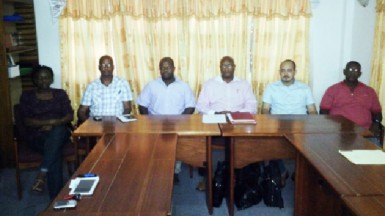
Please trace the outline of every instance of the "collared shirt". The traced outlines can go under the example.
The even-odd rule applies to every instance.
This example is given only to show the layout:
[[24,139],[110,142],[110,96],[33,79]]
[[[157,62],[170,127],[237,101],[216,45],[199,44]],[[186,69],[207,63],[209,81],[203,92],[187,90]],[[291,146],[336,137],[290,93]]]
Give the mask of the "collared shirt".
[[116,76],[114,76],[112,82],[107,86],[102,83],[100,79],[95,80],[88,85],[81,101],[81,105],[90,106],[90,116],[117,116],[123,114],[124,111],[123,102],[132,100],[132,93],[128,82],[127,81]]
[[168,114],[172,115],[177,114],[182,114],[186,108],[195,108],[196,103],[195,98],[191,89],[188,84],[176,78],[174,82],[171,83],[167,86],[161,78],[158,78],[148,83],[144,88],[140,94],[137,99],[137,104],[148,108],[149,114],[156,115],[164,115]]
[[295,80],[294,83],[288,86],[284,85],[281,80],[279,80],[267,86],[267,87],[264,91],[262,102],[270,104],[270,109],[271,107],[270,114],[307,114],[307,106],[315,103],[311,92],[310,87],[303,83]]
[[321,101],[320,108],[328,110],[330,115],[341,115],[348,119],[365,128],[370,128],[372,121],[372,113],[377,113],[382,111],[381,106],[376,93],[372,88],[358,81],[358,84],[352,93],[348,85],[346,85],[344,81],[341,82],[333,85],[327,89]]
[[225,111],[238,112],[245,112],[256,113],[257,109],[257,101],[250,84],[246,81],[235,77],[232,81],[228,83],[224,82],[221,76],[217,76],[205,82],[198,98],[197,107],[198,111],[202,113],[212,114],[216,112]]

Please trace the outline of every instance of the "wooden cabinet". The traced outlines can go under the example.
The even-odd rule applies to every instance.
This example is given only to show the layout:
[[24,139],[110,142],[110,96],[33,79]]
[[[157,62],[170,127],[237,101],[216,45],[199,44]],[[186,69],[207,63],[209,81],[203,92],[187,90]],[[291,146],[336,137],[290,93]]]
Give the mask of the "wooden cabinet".
[[[7,55],[11,54],[16,64],[29,65],[33,66],[38,63],[37,45],[33,0],[0,0],[0,12],[1,16],[0,25],[0,35],[2,42],[0,45],[0,124],[0,167],[10,166],[13,165],[14,158],[13,133],[13,123],[12,112],[13,104],[18,103],[18,99],[22,91],[21,86],[23,86],[22,81],[30,82],[30,79],[24,77],[8,78],[8,66]],[[16,13],[25,19],[18,21],[3,21],[3,17],[6,15],[13,15]],[[16,33],[17,37],[17,46],[10,46],[6,42],[10,33]]]

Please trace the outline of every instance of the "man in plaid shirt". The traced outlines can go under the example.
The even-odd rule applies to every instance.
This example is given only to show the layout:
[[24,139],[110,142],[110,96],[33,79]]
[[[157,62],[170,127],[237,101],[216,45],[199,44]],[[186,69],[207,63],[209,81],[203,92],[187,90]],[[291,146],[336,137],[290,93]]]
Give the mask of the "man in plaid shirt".
[[101,73],[100,78],[95,80],[88,85],[81,101],[80,106],[78,110],[78,115],[79,123],[83,122],[90,116],[116,116],[124,114],[129,114],[131,111],[131,107],[132,93],[128,82],[125,80],[113,75],[114,65],[112,57],[107,55],[103,55],[99,60],[99,69]]

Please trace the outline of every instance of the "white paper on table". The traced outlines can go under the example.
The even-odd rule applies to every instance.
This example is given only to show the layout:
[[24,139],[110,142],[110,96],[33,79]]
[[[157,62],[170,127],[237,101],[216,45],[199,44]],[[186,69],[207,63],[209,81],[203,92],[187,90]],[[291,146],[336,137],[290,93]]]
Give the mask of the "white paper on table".
[[226,115],[224,114],[204,114],[202,120],[202,122],[207,124],[214,123],[227,123],[226,119]]
[[381,150],[349,150],[347,151],[339,150],[339,153],[345,157],[350,161],[355,164],[359,164],[364,165],[364,164],[369,165],[369,164],[374,165],[380,165],[385,164],[385,153]]

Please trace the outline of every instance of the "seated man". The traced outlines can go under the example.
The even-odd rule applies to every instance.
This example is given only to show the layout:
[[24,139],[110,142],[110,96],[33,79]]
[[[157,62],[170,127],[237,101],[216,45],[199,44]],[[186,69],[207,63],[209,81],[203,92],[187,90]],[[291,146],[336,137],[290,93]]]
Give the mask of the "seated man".
[[77,113],[79,123],[83,122],[90,116],[116,116],[124,114],[129,114],[131,111],[131,107],[132,93],[129,85],[127,81],[113,75],[114,65],[112,57],[106,55],[99,58],[99,68],[101,75],[99,79],[95,80],[88,85],[81,101],[80,106]]
[[[146,85],[138,97],[137,102],[140,114],[145,115],[149,114],[152,115],[165,115],[169,114],[173,115],[184,114],[191,114],[194,112],[196,103],[193,93],[189,85],[175,77],[174,74],[175,68],[173,59],[169,57],[163,57],[159,63],[159,68],[161,77],[150,82]],[[174,182],[177,183],[179,182],[178,174],[181,170],[181,161],[176,161],[175,170]]]
[[[281,80],[268,85],[264,92],[263,97],[262,109],[261,113],[264,114],[318,114],[316,108],[314,100],[309,86],[299,81],[295,80],[296,68],[295,62],[289,59],[287,59],[280,64],[280,74]],[[280,167],[281,175],[281,184],[282,188],[285,184],[285,181],[288,176],[288,172],[286,169],[282,160],[279,160],[278,163]]]
[[[361,65],[357,62],[351,61],[346,64],[346,66],[344,70],[345,80],[333,85],[327,89],[321,101],[320,108],[320,114],[340,115],[350,120],[363,127],[371,130],[375,136],[379,136],[382,117],[382,109],[375,90],[361,82],[357,81],[361,74]],[[378,145],[380,145],[379,141],[372,140]]]
[[[224,56],[220,61],[220,70],[221,74],[205,82],[199,95],[197,103],[197,108],[200,113],[207,114],[223,114],[231,112],[249,112],[253,114],[257,113],[257,101],[250,84],[246,81],[235,76],[234,73],[236,66],[232,57],[228,56]],[[205,191],[205,181],[201,181],[197,186],[197,190]],[[223,142],[220,137],[213,137],[213,143],[218,142]]]
[[295,80],[296,69],[295,62],[289,59],[287,59],[280,64],[280,74],[281,80],[268,85],[264,92],[263,98],[262,109],[262,114],[318,114],[316,109],[314,100],[309,86],[299,81]]
[[220,62],[220,67],[221,75],[215,77],[205,82],[199,95],[197,104],[197,108],[200,113],[209,114],[222,114],[232,112],[249,112],[255,114],[257,111],[257,101],[250,84],[246,81],[240,79],[234,75],[235,68],[236,66],[232,57],[228,56],[224,56]]

